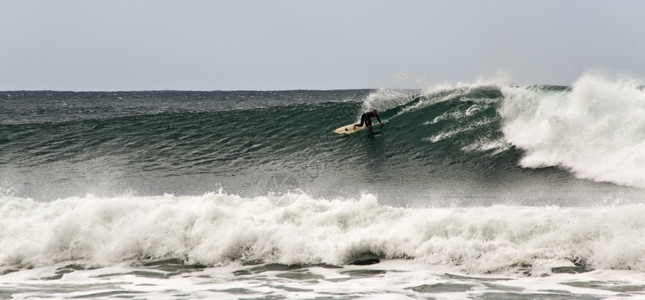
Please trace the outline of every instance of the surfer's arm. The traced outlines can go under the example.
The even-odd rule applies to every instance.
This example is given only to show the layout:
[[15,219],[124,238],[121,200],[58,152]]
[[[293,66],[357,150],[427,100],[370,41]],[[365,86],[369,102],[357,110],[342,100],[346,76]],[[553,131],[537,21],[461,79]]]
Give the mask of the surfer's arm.
[[377,113],[376,117],[380,124],[383,125],[383,123],[380,118],[378,114]]

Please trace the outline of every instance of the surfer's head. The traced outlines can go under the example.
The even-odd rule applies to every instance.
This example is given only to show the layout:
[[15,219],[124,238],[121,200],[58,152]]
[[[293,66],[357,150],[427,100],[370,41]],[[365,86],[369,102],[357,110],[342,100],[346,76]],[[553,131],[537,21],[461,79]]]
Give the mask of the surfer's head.
[[377,110],[375,109],[371,111],[373,112],[372,113],[376,114],[377,112]]

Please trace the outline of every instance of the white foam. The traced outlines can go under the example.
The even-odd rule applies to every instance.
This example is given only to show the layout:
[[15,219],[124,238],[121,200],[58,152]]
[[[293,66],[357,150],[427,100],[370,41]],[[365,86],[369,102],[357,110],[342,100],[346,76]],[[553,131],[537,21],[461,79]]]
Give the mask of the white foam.
[[482,138],[468,145],[461,148],[462,151],[467,152],[490,152],[490,156],[494,156],[503,152],[511,148],[511,147],[505,140],[501,138],[496,140],[490,139],[486,137],[482,137]]
[[370,252],[384,258],[411,258],[436,265],[456,266],[470,272],[496,272],[525,264],[536,266],[569,259],[582,259],[595,268],[645,270],[645,205],[633,205],[583,208],[493,206],[465,208],[399,208],[380,205],[375,197],[368,195],[356,200],[316,200],[304,195],[288,206],[275,206],[266,197],[250,198],[211,193],[201,196],[120,197],[102,198],[91,196],[70,198],[44,203],[26,199],[2,197],[0,203],[0,266],[45,266],[66,261],[79,261],[91,265],[109,265],[134,259],[178,258],[189,262],[210,265],[221,265],[236,261],[260,259],[264,261],[288,264],[319,263],[343,265],[361,253]]
[[472,131],[477,129],[488,124],[495,122],[494,119],[487,118],[480,121],[475,122],[467,126],[460,127],[454,128],[441,132],[434,136],[423,139],[435,143],[455,136],[465,132]]
[[550,166],[559,166],[571,170],[577,177],[588,179],[638,187],[645,187],[645,111],[645,93],[640,87],[639,82],[633,79],[620,79],[610,80],[602,76],[589,74],[581,77],[573,86],[571,91],[555,92],[547,92],[542,89],[532,88],[508,87],[502,89],[504,99],[500,112],[503,119],[503,133],[508,141],[527,152],[520,162],[523,167],[536,168]]

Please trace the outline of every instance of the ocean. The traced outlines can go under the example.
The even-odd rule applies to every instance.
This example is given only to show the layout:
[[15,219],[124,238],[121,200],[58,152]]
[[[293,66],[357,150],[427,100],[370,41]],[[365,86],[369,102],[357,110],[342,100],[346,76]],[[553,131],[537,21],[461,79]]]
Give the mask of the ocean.
[[[10,299],[426,299],[645,299],[645,85],[631,78],[610,79],[588,73],[569,86],[519,86],[499,80],[441,85],[419,90],[375,89],[360,90],[67,92],[59,91],[0,91],[0,298]],[[387,124],[349,135],[334,135],[333,129],[358,121],[362,112],[375,109]]]

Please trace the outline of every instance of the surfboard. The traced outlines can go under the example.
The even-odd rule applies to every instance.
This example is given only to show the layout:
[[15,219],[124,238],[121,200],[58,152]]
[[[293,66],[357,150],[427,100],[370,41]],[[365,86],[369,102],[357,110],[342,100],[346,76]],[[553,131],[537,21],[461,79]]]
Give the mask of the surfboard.
[[[350,134],[363,130],[367,128],[367,126],[360,126],[362,127],[356,126],[354,129],[354,124],[350,124],[338,128],[333,131],[334,133],[341,134]],[[383,126],[378,123],[372,125],[372,127],[378,127]],[[387,124],[387,121],[382,123]]]

